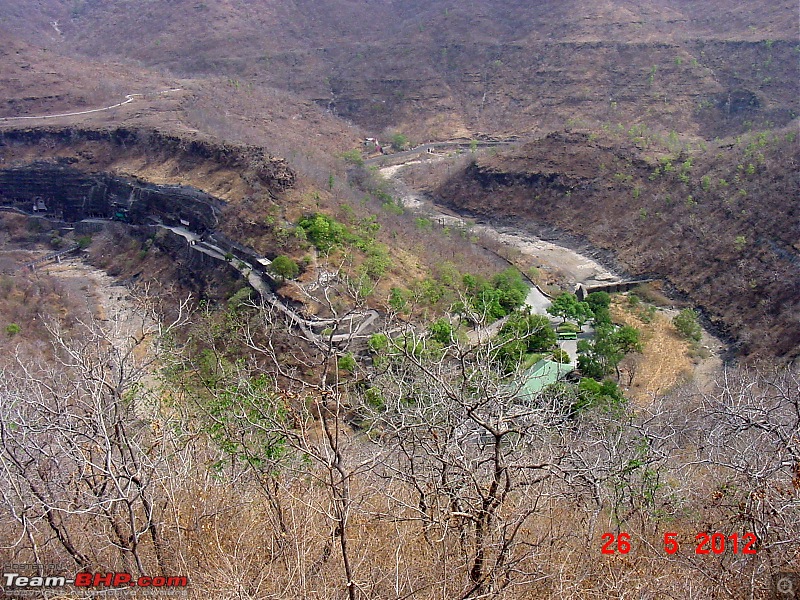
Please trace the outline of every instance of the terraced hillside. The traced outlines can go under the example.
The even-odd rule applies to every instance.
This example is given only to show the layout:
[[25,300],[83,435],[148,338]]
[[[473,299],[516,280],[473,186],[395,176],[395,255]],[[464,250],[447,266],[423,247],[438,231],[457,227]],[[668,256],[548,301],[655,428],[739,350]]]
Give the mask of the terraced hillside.
[[246,83],[262,84],[298,95],[372,130],[399,129],[417,140],[486,134],[505,136],[558,128],[568,120],[640,122],[711,138],[743,131],[750,124],[785,126],[798,112],[797,12],[794,2],[779,0],[757,8],[730,0],[701,3],[686,0],[583,2],[418,2],[337,0],[323,3],[301,0],[285,3],[257,2],[103,2],[48,0],[32,5],[15,1],[0,7],[0,21],[57,52],[99,59],[133,60],[146,67],[166,68],[184,77],[222,75]]

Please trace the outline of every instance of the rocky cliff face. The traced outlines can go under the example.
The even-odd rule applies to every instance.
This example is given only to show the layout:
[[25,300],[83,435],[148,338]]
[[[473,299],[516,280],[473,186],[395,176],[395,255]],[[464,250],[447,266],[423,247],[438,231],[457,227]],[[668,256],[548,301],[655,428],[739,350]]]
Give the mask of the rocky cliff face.
[[96,129],[77,127],[42,127],[38,128],[12,128],[0,129],[0,158],[4,166],[20,166],[40,160],[60,160],[79,170],[89,172],[106,172],[137,177],[143,180],[160,184],[190,185],[226,201],[238,201],[254,193],[261,193],[275,198],[294,185],[297,178],[284,159],[269,155],[263,148],[226,143],[188,134],[180,135],[145,129],[133,129],[124,127]]
[[64,164],[69,161],[41,162],[0,170],[0,201],[28,212],[36,212],[69,222],[90,218],[112,219],[135,224],[147,224],[153,217],[166,224],[178,225],[183,224],[197,232],[212,230],[217,226],[223,202],[199,190],[186,186],[158,185],[135,179],[117,176],[107,173],[87,173]]
[[199,233],[229,226],[224,215],[235,214],[235,207],[243,203],[255,206],[273,201],[295,185],[295,175],[283,159],[272,157],[260,148],[212,142],[204,138],[125,128],[95,129],[66,127],[10,129],[0,131],[0,200],[28,212],[44,212],[70,222],[93,217],[118,220],[136,224],[145,224],[156,218],[167,224],[184,224]]

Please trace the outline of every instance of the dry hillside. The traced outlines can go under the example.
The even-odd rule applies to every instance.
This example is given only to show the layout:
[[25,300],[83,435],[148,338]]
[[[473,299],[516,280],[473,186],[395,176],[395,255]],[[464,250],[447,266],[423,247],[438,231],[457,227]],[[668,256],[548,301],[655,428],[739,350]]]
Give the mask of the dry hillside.
[[474,1],[415,2],[350,0],[274,2],[122,2],[45,0],[32,5],[14,0],[0,7],[0,20],[37,44],[66,55],[127,61],[189,77],[223,76],[288,91],[376,132],[398,128],[417,140],[486,134],[502,136],[557,129],[574,117],[595,122],[612,118],[712,137],[743,131],[745,122],[784,125],[798,112],[797,12],[795,3],[784,0],[757,7],[729,0],[700,3],[684,0],[659,1],[525,2]]

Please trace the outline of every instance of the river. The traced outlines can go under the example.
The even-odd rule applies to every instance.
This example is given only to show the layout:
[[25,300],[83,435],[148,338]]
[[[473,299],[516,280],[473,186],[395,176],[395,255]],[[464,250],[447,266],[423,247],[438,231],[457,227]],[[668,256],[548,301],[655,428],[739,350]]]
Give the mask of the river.
[[[530,259],[531,264],[539,265],[545,269],[559,274],[573,284],[593,285],[621,281],[621,277],[593,259],[574,250],[537,237],[521,229],[508,226],[500,226],[481,222],[472,224],[457,214],[434,204],[421,193],[411,188],[396,176],[404,166],[421,162],[419,159],[402,165],[391,166],[380,169],[380,174],[394,182],[404,207],[415,213],[445,225],[456,227],[469,227],[478,235],[514,249]],[[531,285],[526,303],[538,314],[545,314],[546,308],[551,304],[549,299],[536,285]]]

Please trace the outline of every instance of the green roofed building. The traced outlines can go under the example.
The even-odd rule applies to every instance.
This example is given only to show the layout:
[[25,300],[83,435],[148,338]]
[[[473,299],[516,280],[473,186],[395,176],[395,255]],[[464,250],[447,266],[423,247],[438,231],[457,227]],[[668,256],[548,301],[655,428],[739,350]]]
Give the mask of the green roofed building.
[[527,370],[525,374],[526,382],[521,388],[518,395],[524,397],[533,397],[537,395],[547,386],[555,383],[562,379],[575,370],[575,366],[570,363],[560,363],[544,359],[539,361]]

